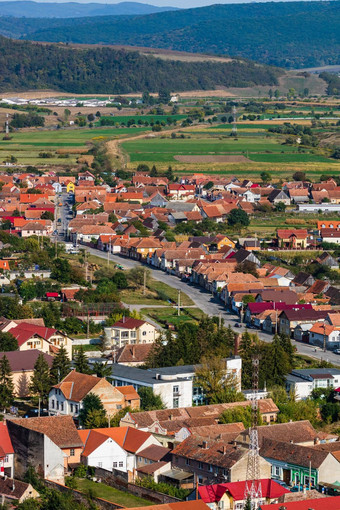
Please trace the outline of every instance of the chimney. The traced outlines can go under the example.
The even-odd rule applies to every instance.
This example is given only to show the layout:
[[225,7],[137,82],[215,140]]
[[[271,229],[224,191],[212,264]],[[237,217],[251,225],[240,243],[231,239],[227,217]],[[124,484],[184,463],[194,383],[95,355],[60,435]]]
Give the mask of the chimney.
[[315,437],[314,440],[314,445],[320,444],[320,439],[317,437]]
[[242,338],[241,334],[237,334],[236,336],[235,334],[234,349],[234,355],[238,355],[240,344]]
[[204,449],[208,449],[208,445],[207,441],[203,441],[202,444],[202,448]]
[[223,445],[223,447],[222,451],[223,455],[226,455],[227,451],[226,445]]

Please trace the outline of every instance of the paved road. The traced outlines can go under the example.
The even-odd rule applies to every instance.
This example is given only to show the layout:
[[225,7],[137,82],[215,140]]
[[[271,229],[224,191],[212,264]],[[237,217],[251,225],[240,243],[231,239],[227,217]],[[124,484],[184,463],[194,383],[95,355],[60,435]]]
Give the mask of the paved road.
[[[229,325],[237,330],[234,324],[239,322],[239,317],[227,312],[222,303],[209,293],[197,286],[183,282],[174,275],[170,275],[160,270],[149,268],[153,278],[162,282],[174,288],[179,289],[190,297],[197,307],[210,316],[217,316],[221,315],[225,325]],[[300,354],[304,354],[319,360],[324,360],[340,366],[340,356],[328,351],[326,353],[321,349],[317,348],[315,353],[315,347],[292,340],[292,344],[296,346],[297,350]],[[110,260],[120,265],[126,269],[130,269],[134,267],[143,265],[139,262],[134,260],[126,259],[117,255],[110,254]],[[256,333],[264,342],[271,342],[273,336],[262,331],[258,330],[250,331]],[[107,260],[107,254],[89,247],[88,250],[91,254],[98,256]],[[243,326],[238,329],[240,333],[247,329]]]

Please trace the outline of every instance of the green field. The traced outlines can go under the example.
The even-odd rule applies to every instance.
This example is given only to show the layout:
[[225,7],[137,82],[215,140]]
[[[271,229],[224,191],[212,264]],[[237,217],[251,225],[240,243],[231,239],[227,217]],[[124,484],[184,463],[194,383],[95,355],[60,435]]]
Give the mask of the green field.
[[[4,161],[6,157],[13,155],[17,158],[19,164],[38,165],[73,165],[76,161],[77,156],[86,148],[88,142],[92,142],[122,137],[128,135],[132,136],[150,130],[146,127],[140,128],[125,128],[105,127],[103,128],[66,129],[54,130],[39,130],[27,132],[12,132],[10,140],[0,140],[0,161]],[[70,148],[70,153],[68,158],[58,158],[57,150]],[[51,152],[54,157],[46,159],[38,157],[40,152]],[[75,151],[79,147],[79,154]]]
[[176,156],[183,155],[189,156],[212,155],[242,155],[255,162],[281,162],[285,163],[320,162],[326,162],[330,163],[335,161],[319,155],[318,155],[307,149],[303,152],[299,152],[297,147],[286,145],[282,145],[283,138],[278,137],[256,136],[243,136],[237,139],[233,138],[206,137],[202,134],[200,138],[192,133],[191,138],[181,139],[162,138],[152,139],[141,139],[134,141],[123,142],[122,147],[128,154],[132,163],[141,162],[153,162],[172,163],[176,161]]
[[[145,122],[154,122],[158,121],[160,122],[164,121],[166,123],[168,118],[174,121],[178,121],[187,118],[187,115],[180,114],[176,115],[170,115],[164,115],[128,115],[122,116],[116,115],[118,116],[101,116],[101,119],[109,119],[119,124],[128,122],[129,121],[134,120],[136,125],[138,121]],[[95,124],[100,125],[100,120]]]

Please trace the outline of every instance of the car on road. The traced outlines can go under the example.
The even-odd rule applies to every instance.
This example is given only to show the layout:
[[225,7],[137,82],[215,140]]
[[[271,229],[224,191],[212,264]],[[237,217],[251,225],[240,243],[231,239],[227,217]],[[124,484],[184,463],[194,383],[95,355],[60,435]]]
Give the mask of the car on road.
[[340,355],[340,349],[335,349],[333,352],[338,355]]
[[241,326],[237,321],[234,326],[237,328],[240,328]]

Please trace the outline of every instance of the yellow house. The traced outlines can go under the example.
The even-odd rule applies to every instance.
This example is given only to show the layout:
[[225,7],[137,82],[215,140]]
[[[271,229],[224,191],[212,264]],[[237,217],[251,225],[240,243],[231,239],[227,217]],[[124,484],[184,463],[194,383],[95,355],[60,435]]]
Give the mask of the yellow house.
[[228,237],[224,235],[220,234],[221,235],[216,235],[213,241],[212,245],[216,246],[218,251],[222,250],[220,249],[226,246],[232,248],[236,247],[235,246],[235,242],[233,241]]
[[72,182],[68,181],[66,185],[66,189],[67,193],[74,193],[75,189],[75,184]]
[[57,353],[60,347],[64,347],[69,358],[72,359],[72,339],[60,331],[55,329],[24,322],[23,322],[8,331],[17,339],[18,343],[19,351],[26,351],[32,349],[37,349],[42,352],[53,355]]

